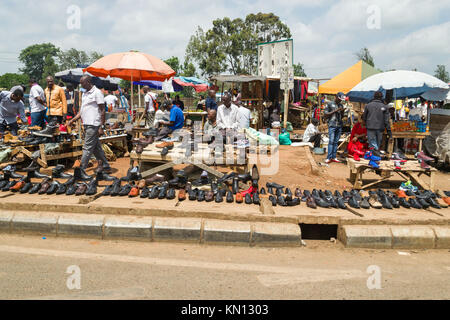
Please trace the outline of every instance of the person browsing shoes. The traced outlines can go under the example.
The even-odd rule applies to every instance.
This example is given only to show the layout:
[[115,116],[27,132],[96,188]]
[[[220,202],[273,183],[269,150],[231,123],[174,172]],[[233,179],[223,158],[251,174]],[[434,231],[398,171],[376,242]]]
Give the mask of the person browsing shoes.
[[92,78],[87,75],[81,78],[80,81],[82,88],[86,90],[82,96],[82,104],[79,113],[72,119],[68,123],[69,126],[79,119],[81,118],[85,131],[85,136],[83,148],[83,153],[81,161],[81,169],[85,170],[88,166],[89,161],[92,155],[102,163],[103,167],[98,170],[107,173],[111,173],[111,168],[107,160],[99,139],[100,136],[104,134],[105,114],[105,105],[103,93],[94,85],[92,83]]

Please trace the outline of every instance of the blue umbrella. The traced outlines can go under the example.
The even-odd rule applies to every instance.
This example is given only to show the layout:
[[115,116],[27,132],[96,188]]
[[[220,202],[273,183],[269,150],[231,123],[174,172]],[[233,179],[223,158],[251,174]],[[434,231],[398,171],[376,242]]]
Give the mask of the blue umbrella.
[[82,68],[73,68],[75,69],[70,69],[59,72],[55,74],[55,78],[59,79],[66,83],[70,83],[78,85],[82,76],[86,75],[90,75],[93,79],[93,83],[96,87],[107,90],[112,90],[114,91],[118,89],[118,80],[111,78],[102,78],[93,76],[87,72],[83,72]]

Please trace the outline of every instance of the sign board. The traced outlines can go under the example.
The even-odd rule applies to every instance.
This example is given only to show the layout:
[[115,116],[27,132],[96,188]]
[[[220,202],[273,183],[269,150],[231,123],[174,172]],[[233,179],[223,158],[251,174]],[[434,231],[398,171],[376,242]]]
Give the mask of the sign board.
[[280,69],[280,89],[285,90],[286,88],[289,90],[294,88],[294,68],[292,67],[283,67],[281,68]]
[[280,76],[282,66],[283,67],[293,67],[293,39],[288,39],[286,40],[282,40],[271,42],[265,43],[261,43],[257,45],[258,57],[258,76]]

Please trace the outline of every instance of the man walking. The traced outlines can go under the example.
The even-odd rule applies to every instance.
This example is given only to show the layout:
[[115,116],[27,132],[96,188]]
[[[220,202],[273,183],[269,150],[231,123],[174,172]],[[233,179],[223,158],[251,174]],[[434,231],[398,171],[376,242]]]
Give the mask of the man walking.
[[379,151],[381,145],[382,137],[384,130],[387,129],[388,139],[392,136],[390,125],[390,114],[387,105],[382,101],[383,97],[383,93],[380,91],[374,92],[374,99],[369,103],[365,107],[362,119],[367,129],[367,136],[369,145],[369,149]]
[[29,82],[30,86],[30,91],[29,98],[31,113],[31,126],[38,126],[44,129],[45,123],[45,116],[46,110],[45,103],[45,95],[44,91],[40,85],[39,85],[35,79],[31,78]]
[[51,122],[55,122],[61,125],[65,119],[64,119],[67,114],[67,105],[66,96],[64,90],[59,86],[54,84],[54,79],[49,75],[46,79],[47,83],[47,87],[45,90],[46,100],[48,109],[47,110],[47,114],[49,123]]
[[143,91],[145,95],[144,97],[145,107],[146,118],[150,126],[152,126],[155,118],[156,104],[157,95],[156,94],[151,92],[149,86],[143,86]]
[[8,128],[13,136],[17,136],[18,126],[16,118],[19,113],[21,119],[24,124],[27,124],[27,119],[25,115],[24,106],[22,99],[24,94],[22,86],[15,86],[9,91],[4,91],[0,92],[0,133],[3,134]]
[[344,112],[344,107],[342,103],[346,98],[343,92],[339,92],[336,96],[334,101],[328,103],[324,111],[324,116],[327,120],[328,124],[329,139],[327,160],[326,158],[325,163],[336,162],[342,162],[336,158],[337,154],[337,149],[342,130],[343,123],[342,120]]
[[81,118],[85,131],[85,141],[83,147],[83,153],[81,161],[81,169],[85,170],[88,166],[89,161],[92,155],[94,155],[96,159],[100,161],[103,166],[102,168],[98,168],[97,172],[102,171],[106,173],[111,173],[111,168],[106,158],[100,142],[99,137],[104,134],[105,114],[105,105],[103,93],[97,87],[92,84],[92,78],[86,74],[80,80],[80,84],[85,91],[82,96],[82,104],[79,113],[72,119],[68,123],[69,126],[76,121]]

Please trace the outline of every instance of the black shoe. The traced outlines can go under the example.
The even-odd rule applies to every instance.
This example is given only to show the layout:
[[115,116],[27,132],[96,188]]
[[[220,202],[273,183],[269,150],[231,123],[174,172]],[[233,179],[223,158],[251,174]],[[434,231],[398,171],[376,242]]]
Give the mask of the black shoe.
[[294,192],[295,197],[299,198],[303,198],[301,197],[303,196],[300,189],[298,188],[296,188]]
[[399,205],[400,205],[405,208],[409,208],[407,209],[411,208],[411,206],[406,199],[406,198],[401,197],[400,199],[399,197]]
[[309,196],[310,198],[311,194],[309,190],[304,190],[303,193],[303,197],[301,199],[302,202],[307,202]]
[[285,190],[285,194],[288,195],[290,195],[292,197],[293,194],[292,193],[290,189],[291,188],[286,188]]
[[268,191],[267,189],[268,194],[274,195],[275,194],[272,187],[268,187]]
[[37,170],[41,169],[40,168],[39,164],[35,161],[33,160],[28,167],[25,168],[20,171],[29,172],[31,172]]
[[267,188],[271,188],[280,189],[284,188],[285,186],[272,182],[271,183],[267,182],[266,185]]
[[111,185],[113,186],[111,192],[110,191],[110,196],[118,196],[121,189],[121,182],[122,181],[118,180],[116,181]]
[[214,194],[214,195],[218,193],[219,189],[218,190],[218,185],[216,181],[212,181],[211,184],[211,190]]
[[258,169],[256,164],[254,164],[251,171],[251,177],[252,181],[258,181],[260,178]]
[[58,195],[65,194],[65,193],[67,189],[67,185],[63,184],[59,184],[58,189],[57,187],[56,194]]
[[86,191],[86,195],[90,196],[93,195],[97,194],[97,189],[98,181],[95,179],[89,183],[89,184]]
[[400,208],[400,204],[398,199],[399,198],[395,196],[397,195],[392,195],[394,196],[388,197],[389,202],[392,204],[393,208]]
[[331,191],[329,190],[325,190],[325,192],[324,192],[327,197],[332,197],[333,195]]
[[220,196],[225,197],[227,192],[227,189],[223,188],[219,188],[221,189],[218,189],[218,192],[222,195]]
[[337,208],[338,208],[338,204],[336,200],[335,200],[333,196],[328,196],[325,194],[323,198],[321,199],[323,199],[327,202],[329,203],[330,207]]
[[231,203],[234,202],[234,198],[233,193],[232,191],[228,191],[226,197],[226,201],[227,203]]
[[33,186],[34,185],[30,182],[26,182],[24,186],[20,189],[20,193],[25,194],[23,193],[28,193],[31,189]]
[[235,172],[231,172],[227,174],[226,174],[220,178],[219,178],[217,182],[219,183],[223,183],[229,180],[234,178],[236,175],[236,173]]
[[360,209],[360,206],[358,202],[352,195],[348,200],[348,202],[349,206],[353,208]]
[[255,192],[253,195],[253,204],[259,205],[260,203],[260,199],[258,193]]
[[282,195],[282,190],[283,189],[279,188],[277,189],[276,190],[276,196],[279,197]]
[[142,176],[140,172],[139,166],[135,166],[135,167],[128,169],[127,174],[125,177],[120,178],[121,181],[134,181],[141,180],[142,178]]
[[122,186],[120,190],[118,195],[121,196],[128,196],[128,195],[130,192],[132,188],[132,186],[133,185],[127,184],[123,186]]
[[74,169],[74,176],[77,181],[88,181],[93,179],[93,177],[88,175],[85,171],[84,169],[78,167]]
[[197,201],[201,202],[204,201],[205,201],[205,191],[203,190],[199,190],[197,194]]
[[245,196],[245,203],[247,204],[251,204],[253,203],[252,198],[248,192]]
[[450,191],[444,191],[444,194],[448,197],[450,197]]
[[45,129],[38,131],[33,131],[32,134],[36,136],[52,138],[55,131],[58,127],[58,125],[51,125],[49,122],[46,127]]
[[286,202],[285,197],[281,196],[278,196],[277,199],[277,203],[281,206],[288,206],[288,204]]
[[103,171],[101,171],[97,173],[96,178],[97,181],[113,181],[118,179],[119,178],[110,175]]
[[198,189],[193,189],[189,191],[188,194],[189,196],[188,197],[190,201],[194,201],[198,199],[197,198]]
[[346,209],[347,207],[343,198],[342,197],[338,197],[336,198],[338,206],[338,207],[342,209]]
[[251,180],[252,180],[251,174],[250,173],[247,173],[243,174],[238,174],[237,176],[238,180],[243,182],[245,183]]
[[233,177],[232,190],[232,191],[234,195],[238,192],[239,192],[239,181],[237,177],[235,177],[234,179]]
[[342,194],[343,198],[345,202],[348,202],[349,200],[352,196],[347,190],[344,190]]
[[223,202],[223,197],[221,192],[217,192],[216,196],[215,197],[215,201],[216,203],[220,203]]
[[4,188],[2,187],[4,187],[10,182],[7,180],[4,180],[0,181],[0,190]]
[[365,199],[364,197],[360,203],[361,208],[366,209],[370,209],[370,205],[368,201],[368,199],[366,196]]
[[352,196],[356,199],[355,200],[359,202],[362,201],[362,198],[360,194],[357,190],[353,189],[351,192]]
[[30,176],[31,176],[35,178],[41,179],[50,178],[50,176],[43,174],[40,173],[39,170],[36,170],[32,172],[31,171]]
[[159,190],[158,199],[165,199],[167,196],[167,185],[162,185],[164,186],[161,186]]
[[334,196],[337,198],[342,198],[343,196],[341,194],[338,190],[335,190]]
[[8,182],[2,189],[2,191],[4,191],[5,192],[10,190],[10,188],[14,186],[18,181],[16,180],[12,180]]
[[66,181],[67,182],[62,183],[63,185],[67,187],[68,186],[74,184],[76,181],[74,177],[73,176]]
[[174,188],[170,188],[167,192],[167,194],[166,199],[170,200],[175,199],[176,195],[175,189]]
[[319,198],[320,196],[319,191],[317,189],[313,189],[311,193],[312,196]]
[[329,208],[330,206],[330,204],[326,201],[319,197],[317,197],[313,196],[313,198],[317,206],[324,208]]
[[207,176],[200,177],[200,178],[192,182],[192,185],[195,186],[200,186],[209,185],[211,183],[211,179]]
[[441,207],[434,199],[430,197],[431,198],[429,198],[425,201],[429,201],[428,202],[431,206],[432,207],[436,209],[441,209]]
[[430,207],[430,204],[424,199],[419,198],[418,200],[417,200],[424,209],[426,209]]
[[413,197],[416,195],[410,190],[406,190],[405,192],[407,196],[412,196]]
[[37,191],[39,191],[41,187],[41,183],[38,183],[34,185],[33,186],[29,191],[28,193],[31,194],[35,194],[39,192]]
[[325,193],[321,190],[318,191],[320,197],[323,199],[327,198],[326,197]]
[[149,195],[149,191],[148,187],[144,187],[141,191],[140,196],[140,198],[147,198]]
[[286,201],[291,201],[293,198],[292,194],[287,194],[284,196]]
[[68,179],[72,177],[72,175],[65,173],[64,174],[64,169],[65,169],[63,165],[57,165],[56,167],[52,169],[52,178],[59,178]]
[[163,147],[165,148],[162,148],[161,152],[161,156],[166,156],[168,154],[169,150],[169,148],[167,147]]
[[101,195],[104,196],[109,196],[111,193],[113,189],[114,185],[115,184],[110,184],[112,185],[107,185],[103,191],[102,191]]
[[299,205],[301,201],[300,200],[299,198],[294,198],[294,199],[287,201],[288,206],[295,206]]
[[260,194],[266,194],[266,191],[264,187],[263,186],[260,190]]
[[68,195],[73,195],[75,194],[77,189],[78,189],[79,185],[75,183],[75,184],[69,186],[67,189],[65,194]]
[[421,209],[423,208],[421,204],[418,202],[416,198],[410,198],[409,201],[410,206],[413,208],[417,209]]
[[151,188],[149,194],[149,199],[156,199],[158,197],[159,193],[159,187],[155,186]]
[[60,185],[61,184],[57,181],[54,181],[47,190],[46,194],[49,195],[56,193],[56,192],[58,189]]
[[385,195],[380,198],[381,205],[382,203],[383,208],[388,209],[393,209],[392,205],[389,201],[388,197]]
[[275,196],[271,195],[269,197],[269,201],[271,201],[272,205],[273,206],[277,206],[277,200]]

